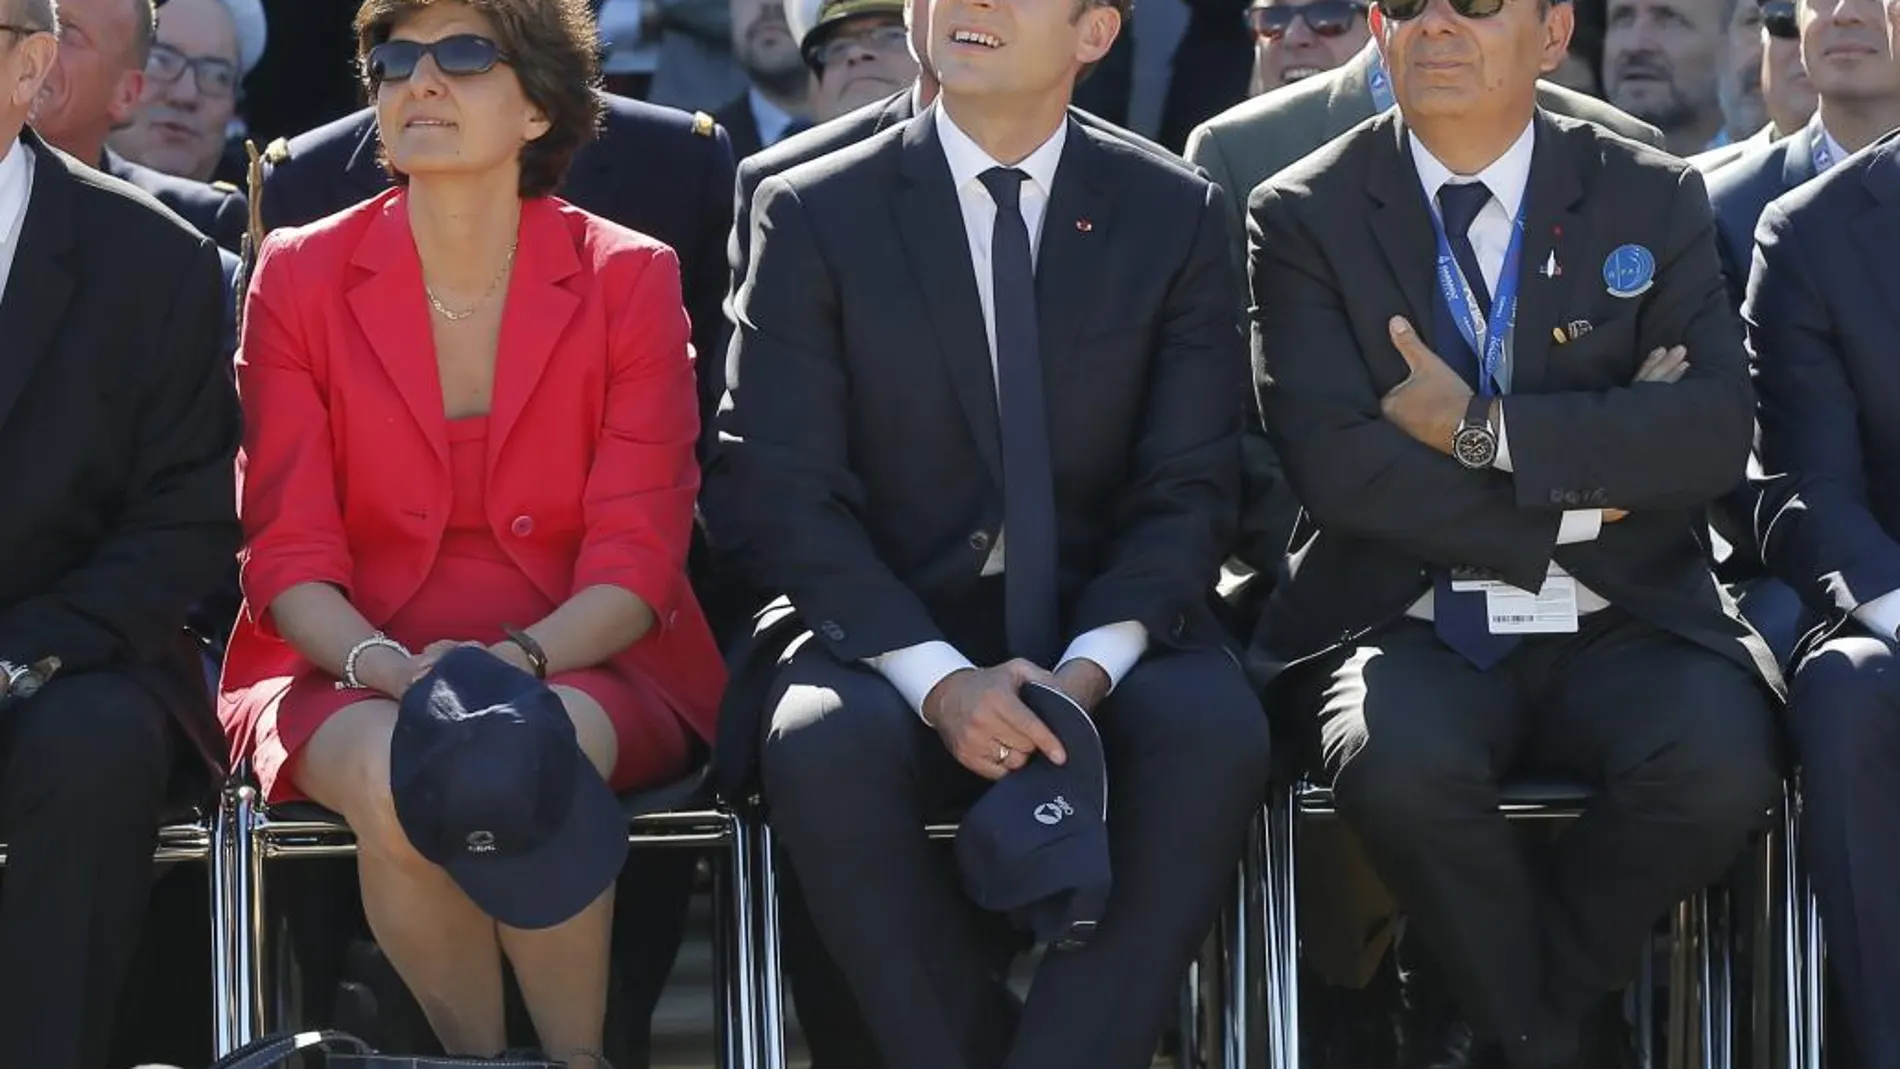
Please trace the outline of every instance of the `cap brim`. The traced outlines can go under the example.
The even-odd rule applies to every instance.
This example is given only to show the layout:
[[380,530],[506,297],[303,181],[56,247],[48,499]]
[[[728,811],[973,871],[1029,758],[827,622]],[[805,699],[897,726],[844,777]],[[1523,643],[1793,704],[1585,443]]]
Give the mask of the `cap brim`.
[[444,867],[470,900],[496,921],[513,928],[533,930],[553,927],[572,919],[615,883],[628,853],[627,819],[615,795],[591,769],[584,767],[575,780],[573,799],[566,819],[547,841],[531,852],[509,857],[461,854]]
[[1105,821],[1107,813],[1107,779],[1105,755],[1099,733],[1088,713],[1068,695],[1050,686],[1032,681],[1019,688],[1019,700],[1057,736],[1065,750],[1069,774],[1089,777],[1090,782],[1102,785],[1098,796],[1090,800],[1101,807],[1097,814]]

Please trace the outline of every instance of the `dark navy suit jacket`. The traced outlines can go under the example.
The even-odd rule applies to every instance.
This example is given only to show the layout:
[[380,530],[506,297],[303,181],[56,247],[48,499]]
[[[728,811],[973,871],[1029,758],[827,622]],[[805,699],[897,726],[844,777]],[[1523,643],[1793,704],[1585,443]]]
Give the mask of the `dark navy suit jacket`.
[[[722,387],[722,364],[716,354],[722,331],[721,306],[729,277],[725,252],[732,220],[733,158],[726,136],[708,118],[604,93],[607,106],[600,136],[578,154],[558,195],[577,207],[663,241],[677,252],[698,364],[702,420],[708,419]],[[295,137],[268,154],[261,214],[267,229],[312,222],[374,196],[388,187],[390,180],[380,164],[373,112],[365,109]]]
[[1818,126],[1812,122],[1795,133],[1750,152],[1707,176],[1709,199],[1716,218],[1719,256],[1734,308],[1741,308],[1751,268],[1756,227],[1764,208],[1775,199],[1815,177],[1814,138],[1821,136]]
[[1762,503],[1758,523],[1766,561],[1776,575],[1795,587],[1811,606],[1837,620],[1864,602],[1900,588],[1900,362],[1895,361],[1895,340],[1900,334],[1900,133],[1895,133],[1771,204],[1761,217],[1744,311],[1759,403]]
[[104,152],[99,169],[133,185],[154,198],[222,248],[233,253],[241,253],[241,242],[248,223],[248,202],[242,192],[223,184],[213,185],[171,175],[129,161],[108,149]]

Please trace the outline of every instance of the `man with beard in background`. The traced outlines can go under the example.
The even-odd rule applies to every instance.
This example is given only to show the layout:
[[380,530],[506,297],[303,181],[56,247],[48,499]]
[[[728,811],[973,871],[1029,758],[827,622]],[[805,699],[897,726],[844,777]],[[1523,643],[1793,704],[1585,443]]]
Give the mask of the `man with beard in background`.
[[1727,135],[1718,86],[1731,15],[1737,0],[1610,0],[1605,45],[1605,85],[1611,104],[1662,129],[1668,150],[1683,157],[1726,142]]
[[728,131],[735,159],[743,159],[810,125],[812,76],[787,25],[781,0],[732,0],[732,53],[751,81],[746,91],[714,113],[717,121]]

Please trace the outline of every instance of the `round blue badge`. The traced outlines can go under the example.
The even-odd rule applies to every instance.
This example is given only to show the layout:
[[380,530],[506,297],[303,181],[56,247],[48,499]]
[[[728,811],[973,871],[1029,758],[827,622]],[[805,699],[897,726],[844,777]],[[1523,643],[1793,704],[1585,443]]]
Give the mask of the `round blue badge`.
[[1614,249],[1604,261],[1603,278],[1609,293],[1617,298],[1631,298],[1646,292],[1653,283],[1656,266],[1655,258],[1649,250],[1641,245],[1625,244]]

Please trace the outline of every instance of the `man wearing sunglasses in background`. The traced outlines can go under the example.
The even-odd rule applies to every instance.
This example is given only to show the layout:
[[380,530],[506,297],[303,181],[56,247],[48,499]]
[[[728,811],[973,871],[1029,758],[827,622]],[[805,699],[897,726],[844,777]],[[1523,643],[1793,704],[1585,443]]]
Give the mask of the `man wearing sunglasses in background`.
[[[1720,594],[1697,535],[1707,505],[1732,486],[1748,455],[1754,412],[1739,327],[1722,294],[1710,211],[1698,174],[1674,157],[1536,108],[1538,78],[1562,62],[1573,25],[1570,5],[1546,0],[1381,0],[1371,19],[1398,107],[1256,188],[1249,203],[1255,356],[1266,423],[1305,510],[1288,567],[1270,595],[1249,660],[1272,705],[1308,722],[1320,774],[1406,913],[1408,929],[1443,970],[1476,1060],[1529,1069],[1575,1065],[1584,1021],[1633,976],[1653,925],[1678,899],[1725,872],[1781,792],[1773,708],[1781,679],[1769,651]],[[1499,782],[1534,771],[1593,785],[1584,816],[1533,858],[1498,810]]]
[[1744,140],[1701,152],[1689,158],[1706,176],[1802,128],[1813,115],[1817,98],[1803,66],[1793,0],[1769,0],[1753,8],[1758,14],[1756,31],[1760,38],[1760,87],[1768,122]]
[[1339,67],[1366,45],[1369,39],[1365,18],[1369,6],[1362,0],[1265,0],[1250,7],[1245,13],[1255,41],[1255,66],[1249,97]]

